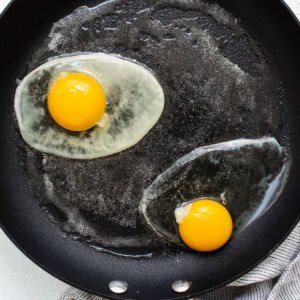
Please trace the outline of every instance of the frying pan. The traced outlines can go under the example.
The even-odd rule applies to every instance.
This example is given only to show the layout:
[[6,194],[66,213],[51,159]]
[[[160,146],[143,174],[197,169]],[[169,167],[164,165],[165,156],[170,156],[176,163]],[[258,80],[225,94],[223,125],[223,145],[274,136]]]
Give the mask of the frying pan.
[[[289,179],[281,195],[263,215],[246,228],[225,247],[213,253],[206,253],[181,252],[175,255],[164,256],[154,251],[151,259],[126,258],[96,251],[87,245],[76,241],[63,234],[59,227],[55,226],[34,200],[28,185],[28,180],[19,161],[13,121],[13,102],[17,78],[26,74],[26,61],[30,54],[47,35],[53,23],[81,5],[93,5],[98,1],[86,0],[46,1],[29,0],[14,2],[0,19],[1,44],[0,49],[1,66],[0,73],[0,120],[1,136],[0,159],[0,219],[1,227],[21,251],[42,268],[56,277],[72,285],[95,294],[113,299],[186,299],[219,287],[232,281],[254,267],[281,243],[298,221],[300,209],[300,187],[299,183],[300,167],[300,124],[299,119],[300,109],[300,26],[296,19],[283,2],[276,0],[254,0],[250,1],[224,0],[213,1],[240,17],[243,23],[253,30],[270,55],[271,62],[277,67],[287,94],[286,98],[289,106],[290,138],[290,148],[293,158]],[[128,283],[128,291],[123,294],[113,294],[109,288],[109,283],[114,280],[122,280]],[[188,291],[178,294],[172,288],[172,283],[177,280],[187,280],[192,284]]]

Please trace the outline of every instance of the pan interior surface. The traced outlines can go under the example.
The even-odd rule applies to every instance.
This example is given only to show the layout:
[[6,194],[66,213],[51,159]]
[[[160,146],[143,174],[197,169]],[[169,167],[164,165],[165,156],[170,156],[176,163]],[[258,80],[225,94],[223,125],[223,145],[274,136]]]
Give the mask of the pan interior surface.
[[[47,59],[76,52],[108,52],[136,61],[152,70],[164,90],[166,105],[158,124],[135,146],[113,156],[94,160],[71,160],[38,152],[24,144],[24,162],[37,200],[61,225],[64,231],[72,233],[76,238],[96,244],[97,249],[110,247],[114,251],[131,255],[131,247],[142,248],[154,247],[165,249],[163,242],[149,231],[138,208],[144,192],[156,177],[182,156],[198,147],[241,138],[257,138],[269,135],[277,138],[281,144],[286,145],[285,111],[282,84],[277,73],[255,40],[236,18],[218,5],[201,2],[190,4],[179,1],[140,1],[138,5],[133,1],[108,1],[92,7],[80,7],[54,24],[51,29],[49,36],[35,52],[28,67],[30,71]],[[47,76],[37,81],[37,87],[47,86]],[[233,210],[246,210],[238,202]],[[155,210],[159,213],[160,207]]]
[[[229,282],[255,265],[271,251],[288,233],[298,218],[300,208],[297,199],[299,190],[296,185],[299,143],[297,115],[300,111],[298,100],[300,96],[299,75],[300,62],[296,51],[300,51],[299,26],[279,1],[272,5],[270,1],[233,4],[228,1],[191,2],[187,1],[108,1],[77,1],[60,4],[55,1],[48,3],[49,9],[42,9],[38,1],[28,0],[31,17],[22,14],[24,4],[15,2],[1,20],[0,29],[4,41],[11,44],[10,52],[2,47],[0,55],[7,58],[0,74],[2,95],[1,112],[1,127],[4,145],[1,149],[1,196],[0,223],[21,249],[42,267],[58,277],[76,286],[107,297],[130,299],[171,299],[190,297]],[[118,55],[146,66],[154,73],[165,93],[166,105],[161,119],[142,141],[132,148],[107,158],[82,161],[66,159],[32,150],[21,138],[13,109],[13,100],[17,82],[42,63],[54,57],[91,52],[102,52]],[[240,138],[258,138],[272,135],[293,157],[290,176],[281,194],[261,217],[232,239],[227,246],[211,254],[189,252],[173,246],[153,233],[138,210],[144,191],[154,180],[177,160],[196,148]],[[120,278],[128,283],[130,289],[123,295],[113,295],[108,288],[109,281]],[[180,279],[192,282],[191,288],[182,295],[175,293],[171,287],[173,282]],[[21,25],[16,30],[11,23],[16,18]],[[280,28],[276,21],[278,17],[283,20]],[[29,22],[28,26],[21,26],[22,22]],[[288,29],[289,37],[283,34]]]

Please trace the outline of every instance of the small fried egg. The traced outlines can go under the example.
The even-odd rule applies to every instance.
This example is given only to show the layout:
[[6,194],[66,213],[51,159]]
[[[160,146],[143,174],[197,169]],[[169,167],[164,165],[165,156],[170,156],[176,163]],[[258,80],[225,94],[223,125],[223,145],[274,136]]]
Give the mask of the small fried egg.
[[199,251],[212,251],[224,245],[232,234],[240,234],[246,227],[260,217],[280,194],[288,173],[290,162],[285,156],[285,152],[275,138],[269,137],[263,137],[258,139],[241,139],[200,147],[180,158],[154,180],[144,191],[139,206],[140,212],[151,229],[159,236],[181,248],[189,248]]
[[223,246],[230,238],[233,228],[233,224],[232,219],[227,209],[222,205],[214,200],[206,199],[201,199],[180,205],[175,211],[175,216],[179,231],[180,237],[187,246],[194,250],[204,252],[213,251]]
[[106,156],[120,152],[138,143],[151,129],[158,121],[164,109],[164,94],[162,88],[153,74],[144,67],[133,62],[111,55],[98,53],[56,58],[40,66],[25,77],[17,89],[15,97],[15,108],[17,119],[22,137],[30,146],[40,151],[68,158],[79,159],[92,159]]

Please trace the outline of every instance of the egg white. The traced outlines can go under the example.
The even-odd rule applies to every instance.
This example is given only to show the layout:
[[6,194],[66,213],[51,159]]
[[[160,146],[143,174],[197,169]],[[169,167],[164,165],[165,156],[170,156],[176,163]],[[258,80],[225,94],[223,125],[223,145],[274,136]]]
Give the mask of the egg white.
[[[258,139],[239,139],[197,148],[177,160],[166,170],[157,177],[144,191],[139,206],[139,211],[151,229],[159,236],[179,246],[185,246],[181,240],[177,227],[187,215],[193,201],[203,198],[211,198],[220,203],[224,201],[225,189],[227,194],[235,196],[229,197],[224,204],[231,214],[235,212],[236,219],[233,219],[235,227],[235,234],[241,231],[247,226],[261,216],[281,192],[289,169],[289,162],[283,159],[284,149],[274,137],[263,137]],[[242,172],[249,164],[258,169],[257,175],[254,176],[252,172]],[[241,178],[244,184],[240,185],[236,184],[235,176]],[[202,192],[209,189],[217,194],[206,194]],[[209,176],[205,173],[207,168],[211,169]],[[205,161],[205,164],[197,165],[200,161]],[[220,168],[211,167],[220,164]],[[252,192],[243,194],[243,190]],[[245,203],[251,203],[247,207]]]
[[[140,141],[158,121],[163,111],[164,105],[164,94],[160,85],[152,73],[142,66],[124,59],[109,54],[96,53],[57,58],[43,64],[26,76],[18,87],[15,96],[15,110],[21,134],[24,140],[32,147],[40,151],[74,159],[90,159],[102,157],[117,153],[134,145]],[[104,90],[107,98],[107,104],[108,122],[104,128],[96,127],[87,132],[77,134],[69,132],[59,127],[49,116],[46,103],[49,85],[63,72],[81,72],[91,75],[100,83]]]

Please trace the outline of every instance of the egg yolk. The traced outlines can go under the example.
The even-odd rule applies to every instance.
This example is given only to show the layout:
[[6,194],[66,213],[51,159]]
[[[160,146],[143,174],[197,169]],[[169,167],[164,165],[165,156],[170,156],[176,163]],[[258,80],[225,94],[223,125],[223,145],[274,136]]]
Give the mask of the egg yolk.
[[82,73],[66,73],[57,78],[50,88],[48,95],[48,109],[51,116],[54,120],[57,123],[62,127],[68,130],[78,132],[85,131],[93,127],[98,122],[99,122],[105,112],[106,106],[106,101],[104,91],[98,82],[90,76]]
[[222,205],[215,201],[207,199],[200,200],[187,204],[185,215],[179,224],[179,231],[181,238],[185,244],[194,250],[206,252],[216,250],[225,244],[229,239],[231,235],[233,227],[232,219],[227,209]]

